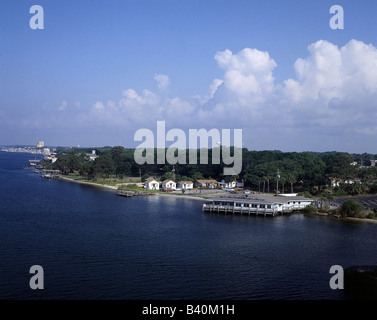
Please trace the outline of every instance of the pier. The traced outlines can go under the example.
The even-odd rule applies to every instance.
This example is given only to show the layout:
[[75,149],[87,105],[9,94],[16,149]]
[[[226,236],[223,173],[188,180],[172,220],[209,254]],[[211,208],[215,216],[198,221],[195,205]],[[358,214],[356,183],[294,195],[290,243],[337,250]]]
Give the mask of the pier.
[[42,170],[42,177],[45,178],[50,179],[54,179],[59,178],[60,172],[59,170]]
[[37,166],[41,164],[41,160],[29,160],[29,166]]
[[202,210],[205,213],[221,213],[228,214],[251,215],[256,215],[269,216],[273,217],[279,214],[285,214],[297,210],[301,210],[312,203],[313,200],[302,197],[294,196],[282,196],[262,195],[259,197],[239,196],[231,197],[219,197],[211,200],[203,205]]

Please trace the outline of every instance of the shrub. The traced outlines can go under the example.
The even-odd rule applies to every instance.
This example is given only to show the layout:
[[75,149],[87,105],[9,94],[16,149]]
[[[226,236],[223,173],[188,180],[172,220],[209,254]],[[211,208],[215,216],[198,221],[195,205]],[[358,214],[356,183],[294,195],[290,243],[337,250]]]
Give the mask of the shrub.
[[350,200],[346,200],[342,205],[340,209],[340,212],[343,217],[353,217],[360,216],[361,212],[362,212],[363,208],[362,204],[358,201],[354,199],[348,199]]
[[312,214],[317,212],[317,208],[312,205],[309,205],[307,206],[303,209],[304,214],[305,213]]
[[333,193],[334,198],[335,197],[348,196],[349,194],[347,192],[340,188],[336,188]]
[[307,191],[302,191],[304,192],[299,192],[298,195],[301,196],[308,198],[312,198],[312,194],[311,193]]
[[375,212],[369,212],[366,216],[367,219],[376,219],[377,217],[377,213]]

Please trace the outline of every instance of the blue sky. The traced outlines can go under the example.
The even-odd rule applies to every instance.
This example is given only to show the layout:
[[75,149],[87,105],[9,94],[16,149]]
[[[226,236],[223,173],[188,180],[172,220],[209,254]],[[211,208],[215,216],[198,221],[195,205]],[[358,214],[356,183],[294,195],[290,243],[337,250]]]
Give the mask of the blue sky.
[[[137,129],[146,128],[156,131],[157,120],[165,120],[167,128],[193,129],[214,128],[243,129],[245,147],[255,150],[276,149],[284,151],[325,151],[329,150],[376,153],[377,117],[377,44],[376,1],[327,0],[275,1],[172,0],[104,1],[95,0],[13,1],[7,0],[2,2],[0,13],[0,145],[17,144],[34,144],[41,139],[49,145],[84,146],[122,145],[126,147],[135,147],[139,144],[132,139]],[[29,27],[30,7],[36,4],[44,8],[44,30],[33,30]],[[332,30],[329,25],[331,5],[341,5],[344,10],[344,30]]]

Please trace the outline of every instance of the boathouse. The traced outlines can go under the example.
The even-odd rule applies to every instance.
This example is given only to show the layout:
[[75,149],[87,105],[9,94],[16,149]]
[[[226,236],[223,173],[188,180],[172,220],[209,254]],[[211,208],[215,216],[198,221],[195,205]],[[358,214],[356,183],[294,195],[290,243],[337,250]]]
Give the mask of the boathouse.
[[226,213],[246,215],[255,215],[274,216],[280,214],[289,213],[296,210],[302,210],[308,205],[312,204],[313,200],[299,196],[293,196],[289,197],[285,196],[263,195],[251,195],[249,196],[243,195],[237,196],[223,196],[211,199],[207,203],[203,204],[202,212],[211,213]]

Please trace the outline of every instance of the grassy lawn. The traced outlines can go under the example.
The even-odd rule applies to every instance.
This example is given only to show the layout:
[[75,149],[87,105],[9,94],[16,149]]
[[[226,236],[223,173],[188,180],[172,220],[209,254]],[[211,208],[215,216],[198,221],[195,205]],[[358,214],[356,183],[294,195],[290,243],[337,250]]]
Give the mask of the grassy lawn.
[[158,190],[149,190],[145,189],[142,187],[137,187],[137,185],[135,184],[131,184],[127,185],[123,185],[118,187],[118,190],[137,191],[136,192],[154,193],[163,193],[162,191]]
[[136,177],[129,177],[121,178],[123,179],[112,177],[114,178],[97,178],[92,180],[88,180],[87,177],[78,175],[76,174],[70,174],[63,177],[74,180],[80,180],[82,181],[95,183],[105,185],[116,186],[117,184],[128,183],[133,183],[135,184],[140,182],[140,178]]

